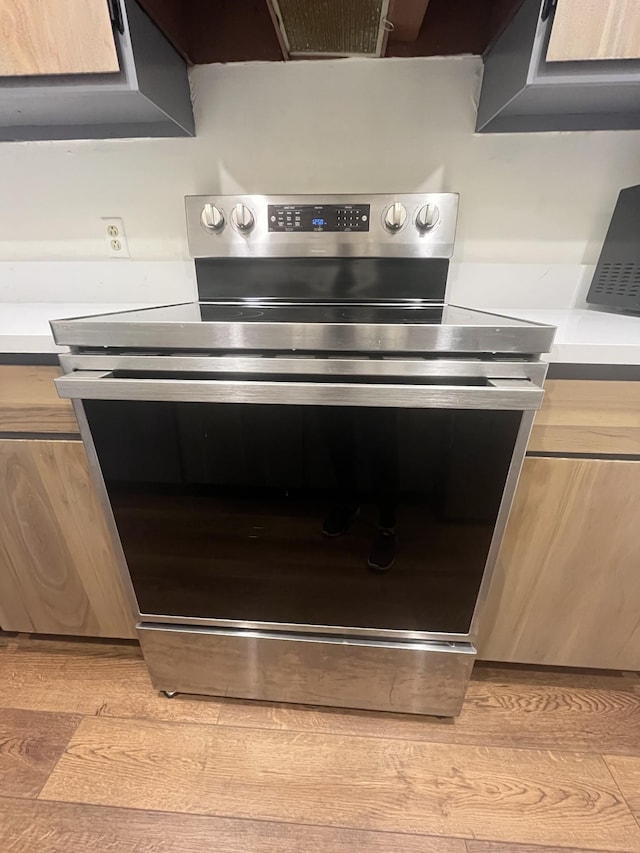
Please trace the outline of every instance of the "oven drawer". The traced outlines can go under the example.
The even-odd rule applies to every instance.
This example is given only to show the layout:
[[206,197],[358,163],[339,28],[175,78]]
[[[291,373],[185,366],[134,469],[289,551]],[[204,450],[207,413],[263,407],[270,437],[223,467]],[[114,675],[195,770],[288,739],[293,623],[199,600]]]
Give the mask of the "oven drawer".
[[264,632],[167,627],[144,625],[137,627],[142,649],[155,688],[159,690],[250,699],[454,717],[460,712],[476,653],[473,645],[424,642],[396,643],[294,635],[277,635]]

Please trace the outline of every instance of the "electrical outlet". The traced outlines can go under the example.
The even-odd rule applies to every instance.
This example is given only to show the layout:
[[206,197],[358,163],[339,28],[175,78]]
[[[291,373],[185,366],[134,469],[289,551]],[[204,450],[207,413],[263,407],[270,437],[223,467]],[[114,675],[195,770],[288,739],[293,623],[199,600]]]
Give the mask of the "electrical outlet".
[[122,218],[101,218],[103,228],[103,232],[106,242],[108,256],[112,258],[128,258],[130,257],[127,239]]

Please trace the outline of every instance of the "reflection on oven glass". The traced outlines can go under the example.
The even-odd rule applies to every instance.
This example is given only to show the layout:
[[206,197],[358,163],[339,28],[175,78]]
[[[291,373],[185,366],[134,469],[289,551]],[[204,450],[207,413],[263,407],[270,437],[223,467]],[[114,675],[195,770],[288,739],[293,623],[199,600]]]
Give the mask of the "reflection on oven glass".
[[85,401],[85,408],[141,611],[147,614],[284,623],[464,633],[468,630],[485,564],[522,413],[470,411],[224,404]]
[[346,534],[353,520],[360,514],[359,464],[365,463],[368,471],[371,493],[377,515],[377,530],[374,534],[367,561],[370,568],[379,571],[389,570],[395,560],[397,537],[396,527],[398,496],[397,412],[393,409],[379,409],[374,415],[367,409],[329,407],[319,410],[320,425],[326,442],[336,486],[332,508],[323,523],[322,533],[331,538]]

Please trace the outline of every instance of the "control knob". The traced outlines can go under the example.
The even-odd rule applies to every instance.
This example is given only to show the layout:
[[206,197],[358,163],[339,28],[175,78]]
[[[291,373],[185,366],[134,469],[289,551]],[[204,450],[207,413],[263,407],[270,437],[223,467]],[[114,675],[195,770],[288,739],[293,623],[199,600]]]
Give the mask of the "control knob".
[[239,203],[234,206],[231,214],[231,218],[234,225],[239,231],[246,233],[252,230],[255,223],[255,219],[251,210],[244,203]]
[[399,231],[404,226],[407,216],[407,212],[405,206],[401,203],[397,202],[389,206],[384,215],[383,221],[385,227],[388,231],[395,232]]
[[420,232],[425,233],[431,230],[438,224],[440,217],[440,213],[438,208],[433,202],[422,206],[419,210],[416,216],[415,225]]
[[225,223],[225,218],[223,213],[216,205],[209,203],[204,205],[201,214],[201,223],[204,229],[212,234],[223,230]]

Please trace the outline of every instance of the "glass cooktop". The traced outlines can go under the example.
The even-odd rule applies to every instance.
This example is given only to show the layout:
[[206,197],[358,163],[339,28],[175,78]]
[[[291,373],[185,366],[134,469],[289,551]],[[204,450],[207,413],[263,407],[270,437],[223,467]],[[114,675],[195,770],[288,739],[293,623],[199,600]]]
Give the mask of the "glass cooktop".
[[106,324],[236,323],[355,324],[406,325],[502,326],[528,328],[536,325],[529,322],[486,312],[449,305],[388,304],[384,305],[340,304],[308,304],[286,305],[259,303],[225,304],[209,302],[197,303],[193,302],[77,318],[63,322],[101,325]]
[[286,306],[264,305],[219,305],[212,303],[201,303],[200,308],[201,321],[206,322],[223,322],[228,321],[251,322],[304,323],[309,322],[339,324],[347,323],[418,324],[438,324],[442,322],[444,307],[400,306],[332,305],[290,305]]

